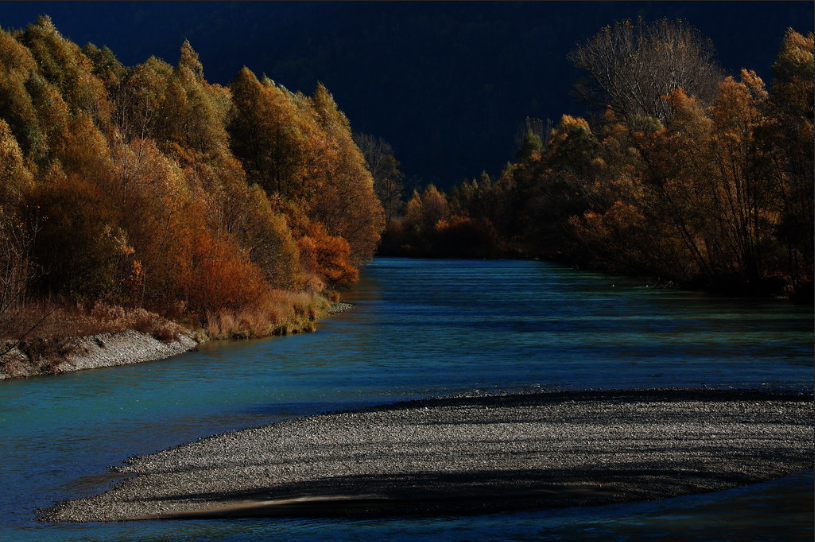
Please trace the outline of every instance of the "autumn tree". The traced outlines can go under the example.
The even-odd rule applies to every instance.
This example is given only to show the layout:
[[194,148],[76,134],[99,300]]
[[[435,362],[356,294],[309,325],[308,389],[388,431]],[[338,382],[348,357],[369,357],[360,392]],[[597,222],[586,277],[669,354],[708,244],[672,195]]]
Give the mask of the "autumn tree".
[[515,163],[529,161],[535,158],[535,154],[540,155],[543,150],[543,143],[539,135],[529,129],[524,136],[515,155]]
[[[162,147],[165,151],[173,154],[183,162],[210,161],[227,152],[229,147],[229,137],[225,128],[231,102],[229,91],[218,85],[209,84],[204,77],[203,67],[189,42],[185,41],[182,45],[178,62],[169,81],[161,114],[165,141]],[[198,153],[200,157],[190,156],[190,153]]]
[[35,220],[39,214],[41,224],[32,252],[42,270],[37,282],[41,291],[55,295],[95,299],[118,300],[119,290],[117,275],[122,233],[118,226],[118,216],[107,195],[97,186],[74,174],[67,175],[57,164],[46,175],[44,182],[38,183],[27,196],[26,220]]
[[164,139],[164,131],[159,114],[166,98],[166,91],[173,73],[173,67],[166,62],[155,57],[150,57],[145,62],[128,70],[121,84],[121,89],[114,94],[115,110],[115,121],[121,136],[126,143],[136,139]]
[[303,155],[308,143],[306,135],[298,126],[298,113],[295,105],[286,91],[266,78],[262,82],[247,68],[243,68],[230,84],[233,108],[228,128],[233,152],[242,162],[250,183],[258,183],[268,194],[276,193],[285,198],[296,197],[302,188],[302,180],[306,174],[306,161]]
[[775,151],[773,173],[778,190],[778,197],[782,206],[778,232],[779,239],[786,251],[786,267],[790,275],[793,290],[810,298],[813,278],[813,224],[815,217],[813,206],[813,184],[815,161],[813,135],[813,95],[815,64],[813,60],[813,34],[809,33],[806,37],[788,28],[773,68],[774,79],[770,89],[770,114],[774,120],[771,128],[766,134],[771,140],[770,144]]
[[31,248],[38,223],[37,216],[27,223],[21,220],[20,205],[26,192],[31,189],[32,176],[25,164],[22,152],[9,126],[4,120],[0,119],[0,325],[5,319],[13,317],[13,309],[19,306],[25,298],[27,288],[34,271],[31,256]]
[[518,150],[524,145],[524,141],[527,137],[527,134],[531,133],[536,136],[541,142],[541,146],[544,147],[548,145],[549,140],[553,127],[551,119],[544,119],[527,117],[521,122],[516,130],[514,138],[514,145]]
[[406,223],[415,229],[422,231],[430,231],[440,222],[449,218],[450,214],[449,205],[445,194],[437,189],[434,184],[430,184],[421,192],[415,191],[408,203],[405,218]]
[[121,62],[116,58],[114,53],[106,45],[100,48],[91,43],[87,43],[81,50],[84,55],[92,62],[92,72],[104,85],[107,90],[109,96],[114,96],[127,73],[127,70]]
[[214,232],[203,229],[193,232],[195,242],[191,246],[190,261],[190,272],[192,276],[182,283],[185,299],[193,309],[205,313],[215,313],[219,311],[235,311],[252,305],[262,298],[268,287],[261,270],[230,236],[217,236]]
[[363,156],[353,139],[350,123],[344,113],[340,110],[331,94],[321,83],[309,100],[315,120],[325,133],[328,153],[321,155],[333,157],[330,162],[322,161],[322,182],[312,205],[316,218],[323,224],[331,235],[342,237],[347,240],[351,248],[351,257],[355,265],[361,265],[373,258],[385,224],[383,207],[374,190],[374,181]]
[[323,225],[328,236],[342,238],[348,241],[352,265],[358,266],[369,260],[374,254],[384,222],[382,206],[374,192],[373,181],[362,154],[353,141],[349,121],[335,103],[332,95],[320,84],[312,97],[289,91],[266,78],[259,82],[249,69],[243,68],[230,85],[233,98],[232,118],[229,127],[233,151],[244,165],[249,183],[256,183],[264,189],[268,196],[293,204],[308,215],[309,220]]
[[248,247],[249,258],[260,268],[269,284],[275,287],[289,289],[295,288],[301,272],[300,256],[296,241],[282,210],[276,209],[263,190],[259,186],[255,185],[248,189],[246,196],[238,201],[236,211],[236,222],[231,230],[236,234],[242,245]]
[[47,153],[47,143],[33,102],[28,90],[31,77],[36,74],[37,64],[31,52],[10,33],[0,28],[0,114],[14,135],[25,157],[29,157],[36,162],[43,160]]
[[93,73],[94,66],[91,60],[85,56],[77,45],[63,37],[57,30],[48,16],[41,16],[36,23],[28,26],[20,36],[21,43],[27,47],[36,61],[38,74],[57,89],[73,114],[87,113],[98,126],[107,126],[110,121],[111,108],[104,85]]
[[450,217],[450,209],[447,197],[431,183],[421,191],[415,189],[411,198],[406,205],[406,212],[404,216],[389,223],[387,234],[383,241],[383,249],[385,253],[403,254],[410,256],[426,256],[435,254],[436,235],[438,231],[437,226],[441,228]]
[[315,222],[309,222],[306,234],[297,240],[301,262],[305,272],[318,276],[321,282],[333,288],[357,282],[359,277],[359,270],[350,260],[351,250],[350,244],[342,237],[330,235],[322,224]]
[[517,227],[523,231],[526,244],[551,255],[561,254],[569,250],[572,240],[566,227],[569,216],[583,214],[587,208],[587,194],[591,191],[603,162],[600,156],[600,145],[585,119],[564,115],[550,136],[550,142],[542,154],[532,148],[529,153],[530,158],[518,161],[511,172],[518,190],[513,206],[520,223]]
[[718,185],[712,199],[716,206],[714,213],[720,218],[722,228],[717,237],[723,241],[730,251],[729,259],[735,262],[737,271],[749,283],[757,285],[767,276],[770,263],[774,231],[778,216],[777,199],[769,169],[771,156],[767,149],[757,141],[769,120],[766,115],[768,94],[761,79],[753,71],[743,70],[739,81],[729,77],[720,85],[720,93],[709,112],[713,125],[712,151]]
[[0,119],[0,207],[7,212],[12,212],[19,204],[25,191],[29,188],[32,182],[32,175],[25,162],[23,152],[9,126],[4,119]]

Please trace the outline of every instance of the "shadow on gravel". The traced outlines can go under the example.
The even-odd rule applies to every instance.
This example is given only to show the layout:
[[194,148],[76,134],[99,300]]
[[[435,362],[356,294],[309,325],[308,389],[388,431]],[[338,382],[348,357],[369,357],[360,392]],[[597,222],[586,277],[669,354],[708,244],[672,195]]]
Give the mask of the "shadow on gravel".
[[161,516],[165,519],[235,517],[358,517],[404,515],[464,514],[595,505],[649,500],[699,493],[700,488],[723,489],[762,481],[760,477],[742,473],[726,473],[679,471],[654,468],[643,469],[482,471],[464,474],[425,472],[406,475],[372,475],[341,477],[274,487],[274,493],[259,491],[185,494],[156,500],[180,500],[207,503],[209,508]]
[[135,468],[143,472],[98,496],[59,503],[39,516],[45,521],[105,521],[118,520],[241,517],[351,517],[462,514],[588,506],[652,500],[727,489],[781,477],[812,466],[812,394],[747,390],[653,390],[591,390],[488,396],[435,398],[361,409],[345,414],[309,417],[261,428],[211,437],[156,457]]

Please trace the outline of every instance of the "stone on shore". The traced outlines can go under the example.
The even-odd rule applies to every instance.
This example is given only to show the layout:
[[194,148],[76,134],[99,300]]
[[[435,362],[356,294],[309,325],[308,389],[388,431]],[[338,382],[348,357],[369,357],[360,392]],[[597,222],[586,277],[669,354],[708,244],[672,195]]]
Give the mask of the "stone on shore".
[[168,518],[273,516],[353,516],[407,514],[467,513],[593,505],[649,500],[720,490],[780,477],[813,466],[813,394],[779,393],[737,390],[688,390],[664,389],[563,392],[429,399],[349,412],[325,414],[211,437],[151,455],[131,458],[117,471],[134,474],[100,495],[64,502],[41,513],[41,519],[53,521],[104,521]]
[[198,343],[187,334],[178,334],[173,340],[162,341],[149,334],[133,330],[126,330],[121,332],[100,334],[91,336],[68,338],[58,345],[43,345],[49,351],[43,355],[29,355],[17,348],[13,348],[0,358],[0,379],[13,378],[54,374],[152,361],[168,358],[188,351],[196,347]]

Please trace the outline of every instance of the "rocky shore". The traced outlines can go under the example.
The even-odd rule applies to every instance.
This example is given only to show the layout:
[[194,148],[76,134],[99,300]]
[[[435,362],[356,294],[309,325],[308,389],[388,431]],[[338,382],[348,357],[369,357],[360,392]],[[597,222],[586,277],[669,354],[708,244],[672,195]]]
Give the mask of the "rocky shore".
[[[12,341],[0,342],[0,380],[46,375],[51,375],[88,369],[108,367],[165,359],[192,350],[199,344],[197,340],[206,340],[205,334],[184,332],[175,333],[172,339],[160,339],[150,334],[130,329],[121,332],[53,339],[39,339],[16,344]],[[353,310],[354,304],[339,302],[331,305],[329,315],[339,314]]]
[[57,340],[39,340],[12,348],[0,358],[0,380],[14,378],[53,374],[151,361],[168,358],[188,351],[196,347],[198,343],[189,335],[178,334],[171,340],[162,341],[149,334],[133,330]]
[[595,505],[663,498],[719,490],[772,479],[813,466],[813,395],[809,394],[731,390],[651,390],[575,391],[489,396],[437,398],[340,413],[331,413],[211,437],[151,455],[131,458],[115,470],[132,475],[101,495],[63,502],[39,514],[47,521],[109,521],[168,518],[272,516],[358,516],[404,514],[476,513],[509,510]]

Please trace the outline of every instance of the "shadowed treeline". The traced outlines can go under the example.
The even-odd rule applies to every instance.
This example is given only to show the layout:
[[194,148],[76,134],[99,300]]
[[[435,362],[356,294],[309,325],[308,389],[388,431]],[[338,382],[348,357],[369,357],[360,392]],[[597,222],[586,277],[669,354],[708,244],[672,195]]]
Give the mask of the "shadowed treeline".
[[790,296],[811,301],[813,266],[813,38],[788,29],[773,68],[773,81],[768,85],[750,69],[726,78],[713,59],[709,42],[685,22],[664,20],[651,23],[616,22],[575,48],[569,57],[588,74],[576,86],[582,97],[598,109],[587,119],[564,115],[552,130],[530,118],[528,131],[515,156],[497,179],[483,173],[479,179],[465,182],[444,193],[431,185],[413,194],[402,217],[391,221],[383,238],[382,255],[482,257],[512,256],[553,258],[616,273],[630,273],[722,291]]

